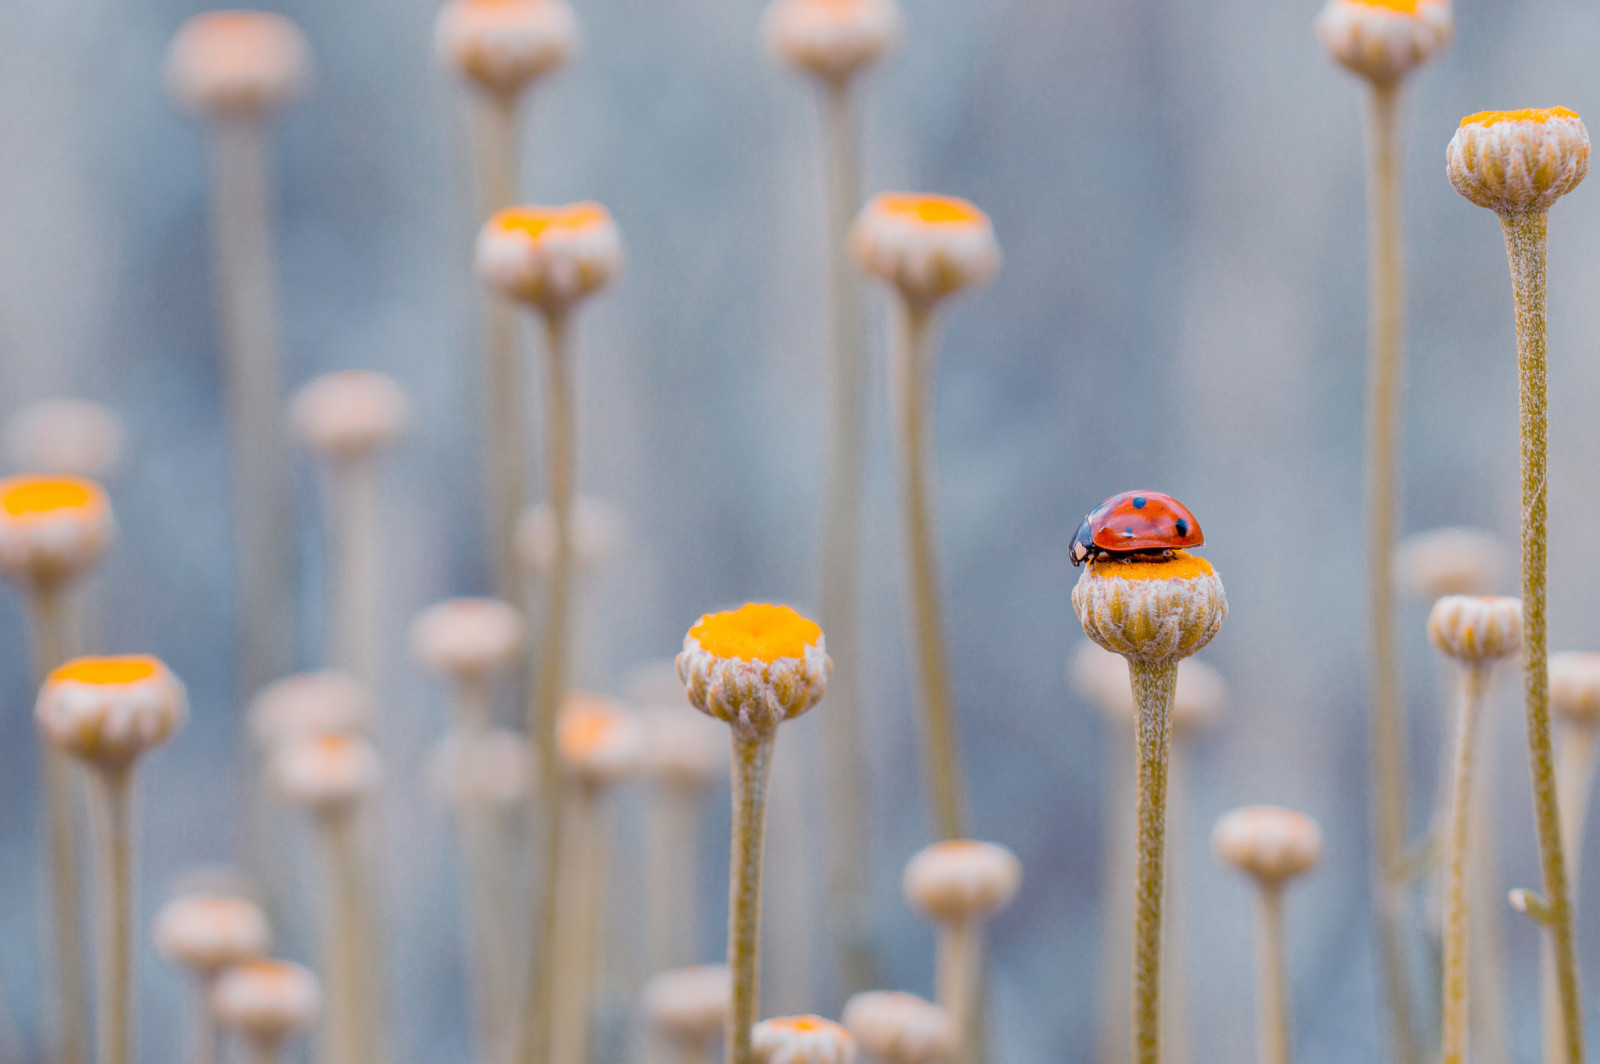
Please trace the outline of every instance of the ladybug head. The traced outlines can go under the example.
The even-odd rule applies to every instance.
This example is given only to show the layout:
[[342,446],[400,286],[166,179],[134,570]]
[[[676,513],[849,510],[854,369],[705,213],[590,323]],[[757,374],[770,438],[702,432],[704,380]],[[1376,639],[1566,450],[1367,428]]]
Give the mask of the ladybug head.
[[1095,551],[1095,546],[1093,541],[1092,514],[1084,519],[1074,538],[1069,554],[1072,565],[1077,567],[1083,564]]

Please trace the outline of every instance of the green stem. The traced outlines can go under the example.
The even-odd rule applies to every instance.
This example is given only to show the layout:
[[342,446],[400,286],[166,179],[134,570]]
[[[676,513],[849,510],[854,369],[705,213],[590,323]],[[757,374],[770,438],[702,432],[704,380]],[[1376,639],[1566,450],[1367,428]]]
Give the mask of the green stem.
[[949,692],[938,577],[932,530],[931,465],[927,423],[934,355],[931,307],[905,301],[903,323],[895,353],[903,471],[903,487],[914,640],[921,684],[929,782],[932,789],[937,830],[945,840],[966,837],[956,725]]
[[1414,1064],[1418,1061],[1403,941],[1404,884],[1399,878],[1406,847],[1406,732],[1403,718],[1394,617],[1393,559],[1399,495],[1399,449],[1404,327],[1404,276],[1402,260],[1398,125],[1399,83],[1373,83],[1369,110],[1370,340],[1367,427],[1367,564],[1372,700],[1370,739],[1377,865],[1375,885],[1392,1054],[1397,1064]]
[[728,1064],[757,1064],[751,1043],[751,1031],[759,1016],[759,979],[761,879],[766,809],[775,731],[748,737],[734,731],[732,743],[733,811],[727,961],[732,981],[732,997],[725,1035]]
[[1523,660],[1525,703],[1536,823],[1540,847],[1549,937],[1561,1023],[1546,1036],[1553,1043],[1559,1038],[1569,1064],[1583,1062],[1583,1029],[1571,903],[1562,837],[1550,729],[1546,620],[1547,541],[1547,423],[1546,292],[1547,215],[1543,211],[1501,216],[1513,284],[1519,366],[1521,431]]
[[1442,987],[1442,1064],[1465,1064],[1469,1041],[1469,888],[1468,877],[1476,737],[1490,671],[1484,666],[1473,666],[1465,670],[1457,729],[1447,842]]
[[1137,856],[1136,860],[1133,968],[1133,1061],[1137,1064],[1161,1064],[1161,956],[1166,824],[1165,820],[1171,737],[1171,713],[1177,673],[1177,662],[1129,659],[1129,670],[1138,709],[1135,724],[1137,753],[1136,792]]
[[1257,911],[1259,1064],[1290,1064],[1292,1054],[1283,909],[1282,883],[1262,879],[1257,894]]
[[130,1064],[132,1047],[133,969],[133,917],[131,791],[131,768],[106,768],[93,773],[100,826],[98,837],[101,917],[100,984],[98,1011],[98,1064]]

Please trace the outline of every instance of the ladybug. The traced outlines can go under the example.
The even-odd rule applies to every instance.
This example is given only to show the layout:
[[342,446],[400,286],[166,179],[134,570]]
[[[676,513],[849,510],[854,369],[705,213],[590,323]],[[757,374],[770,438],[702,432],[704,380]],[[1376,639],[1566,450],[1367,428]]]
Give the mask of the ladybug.
[[1166,557],[1176,549],[1200,546],[1205,541],[1200,526],[1188,508],[1171,496],[1158,492],[1137,490],[1115,494],[1088,513],[1080,526],[1071,547],[1070,558],[1074,566],[1103,555]]

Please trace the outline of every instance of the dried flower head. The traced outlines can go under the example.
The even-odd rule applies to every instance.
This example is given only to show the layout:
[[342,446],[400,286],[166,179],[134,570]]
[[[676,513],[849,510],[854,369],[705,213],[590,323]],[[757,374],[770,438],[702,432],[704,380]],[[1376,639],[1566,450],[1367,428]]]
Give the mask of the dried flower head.
[[666,1039],[683,1046],[704,1046],[721,1034],[730,1007],[731,981],[728,969],[722,965],[703,965],[678,968],[662,972],[651,978],[644,991],[644,1006],[651,1025]]
[[897,288],[909,303],[930,304],[991,279],[1000,267],[1001,255],[989,216],[968,201],[953,197],[894,192],[877,194],[858,214],[849,233],[850,248],[862,268]]
[[323,734],[297,737],[280,745],[272,752],[268,765],[271,781],[281,796],[291,802],[305,805],[320,815],[343,812],[375,792],[381,780],[380,760],[373,744],[358,736],[347,734]]
[[526,633],[521,613],[508,603],[493,598],[465,597],[449,599],[432,605],[418,613],[411,626],[410,643],[413,656],[422,667],[435,676],[457,683],[481,682],[515,664],[523,649]]
[[251,733],[259,745],[270,748],[308,735],[365,731],[371,725],[375,712],[371,693],[354,675],[341,670],[328,669],[291,675],[273,683],[258,693],[252,703],[249,715]]
[[841,1019],[867,1055],[886,1064],[939,1064],[953,1058],[961,1044],[956,1026],[947,1010],[916,995],[897,991],[874,990],[857,994],[847,1001]]
[[579,44],[579,27],[567,0],[449,0],[440,8],[435,27],[435,46],[442,62],[472,84],[492,94],[512,98],[536,80],[566,64]]
[[1580,117],[1568,108],[1551,108],[1476,113],[1463,118],[1447,149],[1447,174],[1454,189],[1474,203],[1504,215],[1547,210],[1558,198],[1574,189],[1587,174],[1590,150],[1589,136]]
[[[578,565],[590,569],[598,568],[624,541],[625,533],[621,515],[617,508],[601,500],[579,496],[574,502],[569,533],[574,558]],[[556,550],[556,527],[553,510],[546,501],[527,508],[519,520],[516,535],[516,545],[519,558],[524,565],[541,572],[547,571],[554,561]]]
[[557,207],[523,206],[502,209],[488,219],[478,237],[476,257],[478,273],[505,297],[551,310],[564,309],[608,284],[622,267],[622,248],[619,233],[608,210],[596,202],[583,202]]
[[1221,580],[1207,561],[1180,550],[1165,558],[1104,556],[1088,562],[1072,593],[1073,607],[1088,636],[1103,648],[1128,658],[1149,661],[1175,661],[1191,655],[1212,641],[1227,615],[1227,603]]
[[488,808],[509,809],[524,800],[531,786],[535,768],[527,739],[520,733],[504,727],[478,730],[452,730],[442,738],[429,755],[427,775],[433,790],[444,802],[457,809]]
[[643,759],[644,737],[638,719],[618,703],[601,695],[585,692],[572,692],[562,704],[557,723],[557,747],[566,766],[582,784],[599,787],[610,786],[637,772]]
[[1439,650],[1466,665],[1489,664],[1515,653],[1520,648],[1522,632],[1522,612],[1520,599],[1503,596],[1487,596],[1451,595],[1439,599],[1432,608],[1428,620],[1428,632],[1431,640]]
[[857,1055],[856,1045],[851,1033],[839,1024],[814,1014],[769,1019],[756,1024],[751,1033],[751,1046],[754,1057],[761,1064],[853,1064]]
[[18,411],[5,428],[6,455],[15,467],[51,474],[99,479],[112,472],[121,458],[125,429],[122,419],[108,407],[86,399],[60,398],[35,402]]
[[186,721],[187,701],[184,686],[159,659],[146,655],[77,658],[51,671],[40,691],[35,710],[36,720],[48,739],[70,755],[105,769],[124,769],[146,751],[170,738]]
[[94,482],[77,477],[20,475],[0,480],[0,572],[13,579],[37,586],[48,586],[78,577],[101,558],[113,533],[113,519],[106,493]]
[[646,738],[642,765],[649,776],[669,786],[698,788],[728,774],[729,758],[727,733],[713,720],[687,706],[646,705],[641,711],[640,719]]
[[809,710],[823,697],[832,668],[821,627],[786,606],[749,603],[735,610],[703,615],[689,631],[676,661],[676,672],[686,688],[690,703],[702,712],[728,722],[736,732],[749,736],[760,735]]
[[1550,655],[1548,661],[1550,704],[1552,712],[1559,718],[1588,728],[1600,722],[1600,653],[1586,652],[1559,652]]
[[1010,903],[1020,887],[1022,874],[1021,862],[1009,848],[995,843],[972,840],[947,840],[932,844],[919,852],[907,863],[902,880],[903,894],[910,905],[928,918],[939,923],[956,923],[987,919]]
[[1322,848],[1321,832],[1316,822],[1304,814],[1280,807],[1257,805],[1236,809],[1223,816],[1212,830],[1212,849],[1218,857],[1266,884],[1278,884],[1308,872],[1318,863]]
[[221,895],[185,894],[170,900],[157,914],[153,928],[153,939],[159,953],[169,962],[185,966],[203,977],[210,977],[223,969],[261,956],[268,947],[270,939],[269,925],[260,907],[244,897]]
[[401,387],[391,376],[374,370],[357,369],[333,372],[317,377],[301,387],[290,404],[290,422],[302,442],[317,455],[329,461],[362,461],[396,443],[411,423],[411,404]]
[[[1136,706],[1126,660],[1092,642],[1084,642],[1076,649],[1069,669],[1073,683],[1081,693],[1092,699],[1121,723],[1131,723],[1136,713]],[[1180,731],[1203,728],[1215,723],[1228,699],[1228,685],[1211,666],[1190,657],[1179,663],[1172,713],[1173,727]]]
[[303,966],[286,961],[254,960],[230,968],[221,975],[211,993],[210,1006],[219,1023],[257,1044],[273,1045],[315,1021],[320,1011],[322,997],[316,976]]
[[1412,535],[1397,545],[1394,563],[1395,577],[1418,597],[1430,602],[1447,594],[1486,594],[1500,583],[1510,568],[1508,551],[1498,537],[1485,530],[1467,527],[1446,527]]
[[259,118],[295,100],[309,81],[310,51],[299,27],[280,15],[258,11],[211,11],[192,17],[179,29],[168,51],[165,73],[168,89],[182,107],[206,117],[246,120]]
[[1330,56],[1349,70],[1378,83],[1394,82],[1446,48],[1453,35],[1453,17],[1449,0],[1328,0],[1313,23],[1318,36]]
[[901,13],[892,0],[774,0],[763,18],[763,34],[772,52],[780,59],[831,83],[841,84],[878,59],[899,37],[902,27]]

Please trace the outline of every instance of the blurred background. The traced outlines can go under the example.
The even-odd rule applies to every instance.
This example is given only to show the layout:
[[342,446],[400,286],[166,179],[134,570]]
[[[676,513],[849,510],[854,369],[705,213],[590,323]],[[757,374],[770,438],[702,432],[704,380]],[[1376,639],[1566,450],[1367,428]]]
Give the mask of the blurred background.
[[[1250,888],[1209,856],[1209,825],[1230,807],[1264,800],[1305,810],[1324,826],[1326,860],[1289,901],[1293,990],[1302,1060],[1372,1061],[1381,1048],[1369,912],[1361,502],[1365,329],[1364,85],[1327,62],[1310,30],[1313,3],[1044,0],[904,0],[908,28],[897,54],[863,83],[866,186],[957,193],[989,211],[1007,258],[996,282],[950,306],[938,381],[939,518],[952,660],[976,835],[1014,847],[1027,869],[1022,894],[993,926],[992,1060],[1012,1064],[1092,1058],[1105,794],[1129,759],[1103,714],[1069,687],[1064,664],[1079,642],[1066,546],[1084,512],[1111,492],[1140,485],[1175,493],[1199,516],[1231,603],[1228,625],[1203,656],[1232,686],[1225,713],[1196,746],[1173,864],[1189,890],[1180,941],[1195,1064],[1238,1061],[1253,1051]],[[697,614],[756,597],[814,605],[826,410],[822,171],[814,88],[762,54],[754,2],[581,0],[582,54],[534,94],[523,192],[536,203],[595,198],[612,209],[628,249],[626,276],[579,316],[580,492],[617,508],[627,539],[587,587],[579,682],[614,692],[637,662],[672,655]],[[242,717],[231,670],[231,535],[205,208],[203,131],[172,108],[159,79],[164,48],[195,3],[58,0],[0,7],[0,416],[42,396],[81,395],[109,404],[129,421],[128,458],[110,486],[121,535],[98,580],[101,648],[159,653],[190,686],[192,725],[143,774],[140,914],[144,921],[192,867],[240,858]],[[335,368],[377,367],[399,378],[416,404],[415,430],[383,479],[389,668],[382,702],[390,872],[384,886],[396,1059],[464,1061],[468,1055],[449,818],[419,786],[424,750],[445,726],[441,693],[408,662],[404,627],[424,603],[489,586],[480,517],[477,313],[464,92],[434,61],[427,0],[273,4],[306,29],[317,83],[274,136],[281,304],[289,385]],[[1462,5],[1453,50],[1409,80],[1404,136],[1410,305],[1404,529],[1480,524],[1514,542],[1517,519],[1516,379],[1509,282],[1496,219],[1450,191],[1442,152],[1461,115],[1486,108],[1561,105],[1600,115],[1600,8],[1573,0]],[[895,487],[885,417],[883,293],[873,290],[873,428],[860,663],[872,790],[872,926],[888,985],[928,993],[933,934],[899,899],[900,867],[930,836],[906,663]],[[1583,187],[1553,210],[1550,249],[1552,646],[1600,647],[1600,430],[1600,194]],[[39,1008],[33,951],[42,921],[24,602],[9,591],[0,610],[0,742],[0,979],[31,1043]],[[1538,886],[1515,682],[1490,725],[1508,886]],[[1413,829],[1426,828],[1445,718],[1420,603],[1402,613],[1413,742]],[[321,662],[325,560],[314,477],[298,455],[302,666]],[[141,1037],[146,1060],[172,1059],[181,1047],[183,986],[140,935]],[[1537,939],[1531,924],[1507,919],[1514,1032],[1520,1057],[1535,1055]],[[707,832],[703,956],[722,951],[725,797]],[[786,732],[779,748],[815,792],[814,717]],[[1580,897],[1580,956],[1600,964],[1600,911]],[[639,906],[622,876],[617,911]]]

